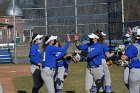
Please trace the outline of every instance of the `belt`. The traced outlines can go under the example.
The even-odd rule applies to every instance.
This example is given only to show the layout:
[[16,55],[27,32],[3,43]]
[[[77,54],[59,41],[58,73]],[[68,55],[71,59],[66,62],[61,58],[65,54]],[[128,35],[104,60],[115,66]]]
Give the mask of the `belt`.
[[54,70],[56,69],[52,67],[48,67],[42,66],[42,68],[45,68],[50,70]]
[[98,68],[99,66],[100,65],[96,66],[87,66],[87,68]]
[[60,65],[62,66],[56,66],[59,67],[64,67],[64,65]]

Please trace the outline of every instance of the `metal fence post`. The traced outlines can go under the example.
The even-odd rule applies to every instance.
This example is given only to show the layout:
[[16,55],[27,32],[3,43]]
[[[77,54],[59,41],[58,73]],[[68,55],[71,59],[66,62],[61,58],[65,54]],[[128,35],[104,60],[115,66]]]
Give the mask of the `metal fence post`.
[[[124,35],[124,4],[123,0],[121,1],[122,5],[122,31]],[[124,39],[123,37],[123,41],[124,43]]]
[[46,35],[48,35],[48,29],[47,31],[48,26],[46,25],[48,25],[47,20],[48,22],[47,17],[47,0],[45,0],[45,19],[46,27],[45,25],[46,29]]
[[75,0],[75,27],[76,33],[78,33],[77,29],[78,31],[77,24],[78,26],[77,20],[78,16],[77,15],[77,0]]
[[14,39],[13,37],[14,41],[14,61],[16,64],[16,27],[15,18],[16,20],[15,15],[15,0],[13,0],[13,17],[14,29]]

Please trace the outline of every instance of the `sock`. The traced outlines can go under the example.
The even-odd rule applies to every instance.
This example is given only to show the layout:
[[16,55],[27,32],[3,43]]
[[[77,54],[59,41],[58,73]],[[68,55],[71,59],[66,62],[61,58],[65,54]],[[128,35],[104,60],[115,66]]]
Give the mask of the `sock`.
[[62,89],[56,89],[56,93],[62,93]]
[[91,89],[91,93],[96,93],[97,91],[97,87],[94,85],[92,85]]
[[105,85],[105,89],[106,93],[111,93],[111,86],[107,85],[106,87]]

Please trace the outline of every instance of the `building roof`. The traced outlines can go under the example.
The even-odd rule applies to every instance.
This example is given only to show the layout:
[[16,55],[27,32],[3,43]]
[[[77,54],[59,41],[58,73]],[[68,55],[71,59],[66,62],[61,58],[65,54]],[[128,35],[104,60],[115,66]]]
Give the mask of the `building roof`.
[[0,27],[4,27],[7,26],[9,28],[13,28],[13,25],[4,23],[0,23]]

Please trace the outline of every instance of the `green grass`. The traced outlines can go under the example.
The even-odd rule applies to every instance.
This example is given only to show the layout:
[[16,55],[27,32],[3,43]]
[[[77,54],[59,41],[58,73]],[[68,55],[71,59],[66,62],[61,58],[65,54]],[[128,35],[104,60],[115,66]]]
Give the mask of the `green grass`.
[[[86,63],[71,63],[70,66],[69,70],[69,74],[68,79],[67,77],[64,83],[64,93],[66,93],[66,91],[75,91],[77,93],[84,93],[84,79],[85,75]],[[110,70],[112,82],[112,91],[116,93],[128,93],[127,88],[124,86],[123,81],[123,68],[115,65],[113,65]],[[18,77],[14,79],[14,80],[17,90],[24,91],[28,92],[26,93],[31,93],[32,85],[32,78],[31,76],[28,76],[24,77]],[[42,87],[39,93],[46,93],[46,91],[45,87]]]

